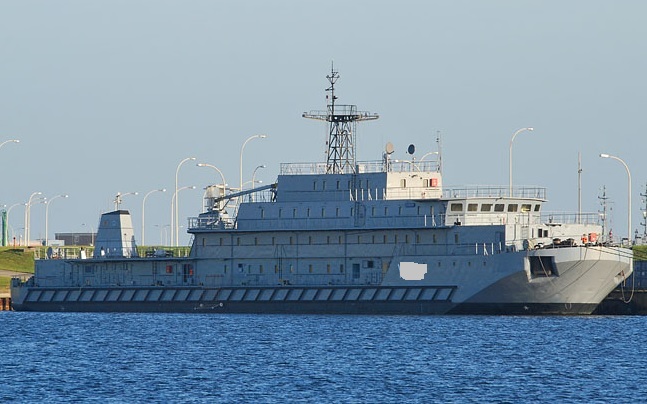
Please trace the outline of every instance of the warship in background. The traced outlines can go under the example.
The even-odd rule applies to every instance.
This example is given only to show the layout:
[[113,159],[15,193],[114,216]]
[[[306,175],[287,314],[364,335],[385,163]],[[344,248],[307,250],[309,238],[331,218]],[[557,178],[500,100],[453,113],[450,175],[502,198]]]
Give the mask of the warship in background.
[[130,214],[120,209],[101,215],[93,258],[37,259],[34,276],[25,282],[13,279],[11,289],[14,310],[37,311],[123,311],[152,312],[420,314],[590,314],[609,293],[632,273],[631,250],[601,244],[597,237],[602,231],[597,214],[552,215],[542,212],[547,190],[537,187],[472,187],[450,188],[443,186],[440,151],[433,153],[433,160],[414,159],[415,148],[410,146],[411,161],[393,160],[393,146],[388,144],[380,161],[359,162],[355,154],[356,123],[379,118],[376,114],[358,111],[355,105],[338,105],[334,87],[339,75],[334,70],[327,77],[330,85],[327,110],[304,113],[304,117],[325,121],[329,128],[326,163],[282,163],[276,183],[229,194],[223,185],[208,186],[204,212],[188,220],[193,243],[188,257],[172,257],[162,252],[138,257]]

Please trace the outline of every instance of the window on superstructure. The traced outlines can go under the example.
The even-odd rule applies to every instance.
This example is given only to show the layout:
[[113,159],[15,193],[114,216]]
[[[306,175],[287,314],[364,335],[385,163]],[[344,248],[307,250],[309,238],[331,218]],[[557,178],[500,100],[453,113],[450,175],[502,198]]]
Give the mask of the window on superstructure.
[[340,264],[340,273],[344,273],[344,265],[342,264]]
[[398,215],[401,216],[402,214],[402,207],[400,207],[402,206],[398,207]]
[[313,191],[316,191],[316,181],[313,181]]
[[327,264],[327,273],[330,274],[331,272],[331,265],[329,264]]
[[225,273],[226,275],[228,268],[228,266],[226,265],[224,265],[223,273]]
[[341,244],[342,244],[342,236],[340,236],[342,235],[338,236],[338,243]]
[[275,238],[273,235],[272,240],[272,245],[275,245]]
[[374,207],[372,207],[371,211],[371,215],[374,216],[375,216],[376,208]]
[[281,218],[282,216],[282,208],[279,208],[278,213],[278,217]]
[[521,212],[530,212],[531,210],[531,204],[522,204],[521,207]]
[[330,236],[327,236],[326,241],[327,244],[330,244]]
[[450,206],[450,211],[453,212],[462,212],[463,210],[463,204],[461,203],[451,203]]
[[398,236],[396,233],[394,236],[394,243],[397,244],[398,242]]
[[409,242],[409,236],[407,233],[405,236],[405,243],[408,244]]
[[419,244],[420,242],[420,235],[418,234],[416,234],[416,244]]
[[325,217],[325,208],[322,207],[321,212],[321,217]]
[[254,237],[254,245],[258,245],[258,241],[257,237]]
[[387,244],[388,240],[388,236],[385,234],[383,237],[383,243],[386,244]]
[[313,273],[313,266],[311,263],[309,266],[309,273]]
[[264,268],[262,264],[259,266],[259,272],[261,275],[264,271]]
[[540,210],[540,206],[541,206],[540,204],[536,204],[534,208],[534,209],[535,212],[539,212]]
[[202,238],[202,247],[205,247],[206,241],[206,240],[203,236]]
[[402,188],[406,188],[406,179],[402,178],[400,181],[400,187]]
[[336,209],[336,217],[339,217],[340,215],[340,209],[338,206]]
[[455,244],[458,244],[459,242],[459,235],[460,234],[456,233],[454,235],[454,240]]
[[294,268],[292,264],[290,266],[290,273],[293,273],[294,272]]
[[474,203],[469,203],[467,208],[468,212],[476,212],[478,209],[478,204]]
[[289,244],[292,245],[293,243],[293,238],[291,235],[289,238]]
[[371,242],[373,244],[375,244],[375,235],[372,235]]
[[384,207],[384,216],[388,216],[388,207]]
[[509,204],[508,207],[507,211],[510,212],[517,212],[518,210],[518,205],[516,204]]
[[239,246],[241,243],[241,241],[240,237],[237,237],[237,245]]
[[308,217],[310,217],[310,210],[311,212],[310,208],[307,208],[306,215]]
[[481,212],[491,212],[492,210],[493,205],[491,204],[487,204],[483,203],[485,204],[481,204]]
[[357,244],[361,244],[361,237],[359,234],[357,237]]
[[261,208],[260,213],[260,217],[263,219],[265,217],[264,213],[264,209]]
[[423,178],[423,187],[428,188],[429,186],[429,179],[425,178],[424,180]]
[[324,181],[326,180],[322,181],[322,190],[326,190],[326,181]]
[[308,236],[308,244],[312,244],[312,236]]
[[339,190],[340,188],[340,182],[338,179],[336,182],[336,189]]
[[505,207],[505,205],[503,204],[495,204],[494,209],[495,212],[503,212]]
[[293,211],[293,218],[296,218],[297,216],[297,208],[294,208]]

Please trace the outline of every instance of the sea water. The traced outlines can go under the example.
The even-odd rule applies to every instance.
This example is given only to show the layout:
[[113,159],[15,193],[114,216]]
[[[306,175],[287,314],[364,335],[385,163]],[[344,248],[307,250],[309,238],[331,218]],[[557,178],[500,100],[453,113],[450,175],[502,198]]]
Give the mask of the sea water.
[[317,315],[269,315],[65,313],[0,312],[1,347],[0,360],[0,402],[27,402],[355,402],[643,402],[647,400],[647,317],[610,317],[386,316]]

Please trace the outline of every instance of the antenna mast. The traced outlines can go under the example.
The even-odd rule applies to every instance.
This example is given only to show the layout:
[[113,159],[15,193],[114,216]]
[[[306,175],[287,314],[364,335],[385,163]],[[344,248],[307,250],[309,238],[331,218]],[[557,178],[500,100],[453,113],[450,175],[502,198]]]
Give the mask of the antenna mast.
[[326,96],[328,101],[327,106],[327,111],[315,111],[305,112],[301,115],[306,118],[329,122],[329,135],[327,143],[326,160],[326,174],[332,174],[355,173],[356,167],[356,154],[355,150],[356,136],[356,125],[357,121],[374,120],[380,118],[377,114],[361,111],[357,111],[356,105],[337,105],[336,101],[338,97],[335,94],[335,84],[339,77],[338,72],[334,70],[334,65],[331,64],[331,73],[326,77],[331,85],[325,91],[330,92],[330,96]]
[[[606,186],[603,186],[602,191],[602,196],[598,196],[599,201],[602,206],[602,210],[598,211],[601,217],[602,227],[602,233],[603,241],[608,238],[606,232],[607,214],[607,200],[609,199],[606,195]],[[611,238],[610,236],[608,242],[612,242]]]
[[641,210],[642,210],[643,222],[640,224],[644,227],[643,238],[643,243],[647,243],[647,184],[645,194],[641,193],[640,196],[643,197],[643,201],[645,205]]

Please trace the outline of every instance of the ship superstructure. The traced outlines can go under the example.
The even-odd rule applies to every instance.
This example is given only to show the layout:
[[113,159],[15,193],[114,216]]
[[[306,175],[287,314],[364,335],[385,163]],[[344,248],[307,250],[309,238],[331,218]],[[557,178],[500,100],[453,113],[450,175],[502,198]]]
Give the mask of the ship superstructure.
[[[330,125],[326,163],[282,163],[276,183],[227,195],[222,185],[208,186],[204,212],[188,221],[193,240],[189,258],[94,255],[94,259],[38,260],[34,278],[24,284],[16,280],[12,287],[16,310],[267,312],[292,313],[392,313],[427,314],[478,313],[514,314],[590,314],[602,299],[632,272],[631,257],[625,250],[601,244],[598,238],[602,231],[596,214],[551,215],[543,212],[547,191],[540,187],[444,187],[439,163],[440,152],[432,160],[392,160],[393,147],[388,144],[381,159],[367,162],[356,161],[354,149],[354,122],[377,118],[377,114],[359,113],[355,107],[335,105],[334,85],[338,76],[334,69],[329,79],[329,109],[324,113],[307,113],[303,116],[324,120]],[[124,210],[103,215],[101,224],[108,215],[125,215]]]

